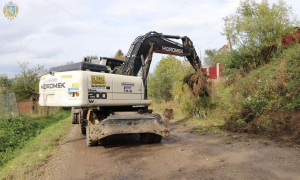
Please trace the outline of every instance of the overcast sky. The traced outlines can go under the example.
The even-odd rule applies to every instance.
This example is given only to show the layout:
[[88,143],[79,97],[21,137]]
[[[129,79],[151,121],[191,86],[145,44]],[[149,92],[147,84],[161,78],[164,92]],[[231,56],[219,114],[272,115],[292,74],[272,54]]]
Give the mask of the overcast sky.
[[[47,69],[51,67],[60,65],[69,61],[80,62],[85,55],[95,55],[107,57],[112,57],[119,48],[126,54],[131,44],[136,37],[151,31],[161,32],[165,34],[185,36],[190,37],[196,47],[198,54],[203,53],[205,49],[219,48],[226,44],[226,38],[220,34],[224,27],[223,17],[234,13],[239,4],[239,0],[149,0],[145,1],[137,0],[91,0],[87,1],[79,0],[15,0],[12,2],[17,3],[19,10],[19,14],[14,20],[10,21],[0,14],[0,73],[5,73],[12,75],[19,72],[19,67],[18,62],[29,62],[31,66],[44,65]],[[291,5],[295,14],[300,14],[300,0],[286,0],[287,4]],[[155,54],[153,63],[151,68],[153,70],[156,63],[161,59],[161,55]],[[0,6],[4,7],[9,0],[0,0]],[[269,0],[270,4],[278,0]]]

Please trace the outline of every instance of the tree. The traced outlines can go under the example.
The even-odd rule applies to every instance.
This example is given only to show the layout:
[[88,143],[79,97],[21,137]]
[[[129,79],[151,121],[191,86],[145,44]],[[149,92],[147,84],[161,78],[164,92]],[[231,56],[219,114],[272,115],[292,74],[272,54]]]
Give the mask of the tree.
[[183,79],[186,74],[192,70],[192,69],[189,65],[184,62],[182,62],[174,57],[170,55],[166,57],[163,57],[156,67],[153,73],[149,74],[148,79],[148,94],[150,97],[159,101],[164,100],[166,101],[173,100],[176,95],[177,90],[183,85]]
[[216,66],[217,62],[216,63],[217,58],[216,60],[217,53],[217,49],[209,49],[205,50],[204,64],[207,68],[208,67]]
[[229,50],[227,45],[223,45],[220,49],[216,50],[218,49],[209,49],[205,50],[204,65],[207,67],[213,67],[217,65],[217,63],[222,63],[223,59],[223,57]]
[[125,60],[125,57],[121,49],[119,49],[115,55],[114,58],[117,59],[121,60]]
[[0,92],[4,94],[6,94],[10,92],[11,90],[12,92],[12,88],[13,80],[9,78],[6,74],[1,74],[0,77]]
[[[267,0],[262,0],[262,2],[258,3],[253,0],[242,0],[236,12],[236,13],[225,18],[228,26],[224,30],[224,34],[228,34],[231,40],[233,45],[236,49],[230,52],[226,60],[225,64],[227,68],[233,68],[238,69],[242,68],[248,71],[263,63],[268,63],[272,54],[279,50],[282,45],[282,39],[287,35],[295,32],[295,27],[299,25],[299,21],[293,15],[291,7],[287,5],[283,0],[279,0],[278,3],[271,6]],[[240,59],[233,59],[238,58]]]
[[28,66],[29,62],[25,63],[19,63],[21,71],[20,73],[15,76],[15,83],[13,84],[13,88],[16,94],[18,101],[29,99],[33,102],[32,109],[33,113],[35,109],[35,104],[38,99],[39,91],[39,81],[41,76],[47,73],[43,66],[39,66],[39,65],[33,68],[29,68]]

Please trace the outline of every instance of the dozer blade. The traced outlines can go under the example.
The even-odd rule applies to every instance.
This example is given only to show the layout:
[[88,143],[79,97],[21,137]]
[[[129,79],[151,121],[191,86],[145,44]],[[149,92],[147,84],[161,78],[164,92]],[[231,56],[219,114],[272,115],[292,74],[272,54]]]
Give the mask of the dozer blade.
[[167,125],[160,116],[152,114],[144,115],[146,114],[139,114],[136,112],[118,112],[110,116],[91,127],[89,135],[90,139],[94,141],[99,140],[107,136],[117,134],[140,133],[151,133],[159,135],[163,137],[169,136],[170,133]]

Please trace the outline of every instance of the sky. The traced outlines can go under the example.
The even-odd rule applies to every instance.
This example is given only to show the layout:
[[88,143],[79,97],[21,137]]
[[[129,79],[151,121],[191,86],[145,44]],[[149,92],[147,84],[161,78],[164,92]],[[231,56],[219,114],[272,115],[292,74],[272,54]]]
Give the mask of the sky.
[[[8,20],[4,15],[0,13],[0,74],[6,73],[10,76],[20,72],[19,63],[28,62],[30,67],[42,65],[47,69],[64,64],[71,61],[76,62],[82,61],[83,57],[89,55],[95,55],[103,57],[113,57],[119,48],[126,54],[131,44],[137,36],[145,34],[150,31],[156,31],[160,33],[171,35],[188,36],[193,41],[198,54],[204,55],[204,49],[216,49],[220,48],[227,43],[226,37],[221,34],[224,28],[224,17],[235,13],[240,1],[236,0],[151,0],[144,1],[138,0],[88,0],[90,1],[78,0],[13,0],[19,8],[19,13],[12,21]],[[287,5],[292,6],[294,14],[298,16],[300,13],[300,0],[286,0]],[[155,54],[153,60],[150,71],[152,71],[163,55]],[[0,6],[4,6],[10,0],[0,0]],[[269,0],[270,4],[278,1],[276,0]]]

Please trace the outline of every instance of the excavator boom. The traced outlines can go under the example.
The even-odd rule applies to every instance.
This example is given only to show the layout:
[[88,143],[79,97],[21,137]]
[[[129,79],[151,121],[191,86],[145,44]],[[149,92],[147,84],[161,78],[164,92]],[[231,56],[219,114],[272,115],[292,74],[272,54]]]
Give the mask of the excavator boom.
[[[146,61],[151,61],[152,53],[156,53],[167,54],[186,57],[192,66],[196,71],[202,69],[200,60],[196,52],[192,42],[187,36],[179,37],[181,36],[165,35],[161,34],[154,31],[152,31],[144,35],[137,37],[131,46],[124,61],[122,73],[124,75],[137,76],[138,72],[139,72],[141,67],[145,66]],[[170,39],[182,39],[182,44],[175,42]],[[146,66],[146,71],[148,71],[150,67]]]
[[[121,75],[137,76],[142,67],[142,78],[144,83],[145,89],[145,93],[144,98],[147,99],[147,78],[152,59],[153,52],[154,53],[168,54],[178,56],[182,56],[186,58],[195,70],[196,72],[184,78],[184,82],[189,86],[195,96],[208,96],[209,92],[209,85],[207,82],[207,78],[203,71],[200,59],[197,54],[192,41],[186,36],[182,36],[166,35],[152,31],[142,36],[138,36],[132,44],[128,52],[125,60],[123,66]],[[182,44],[176,42],[170,39],[182,39]]]

